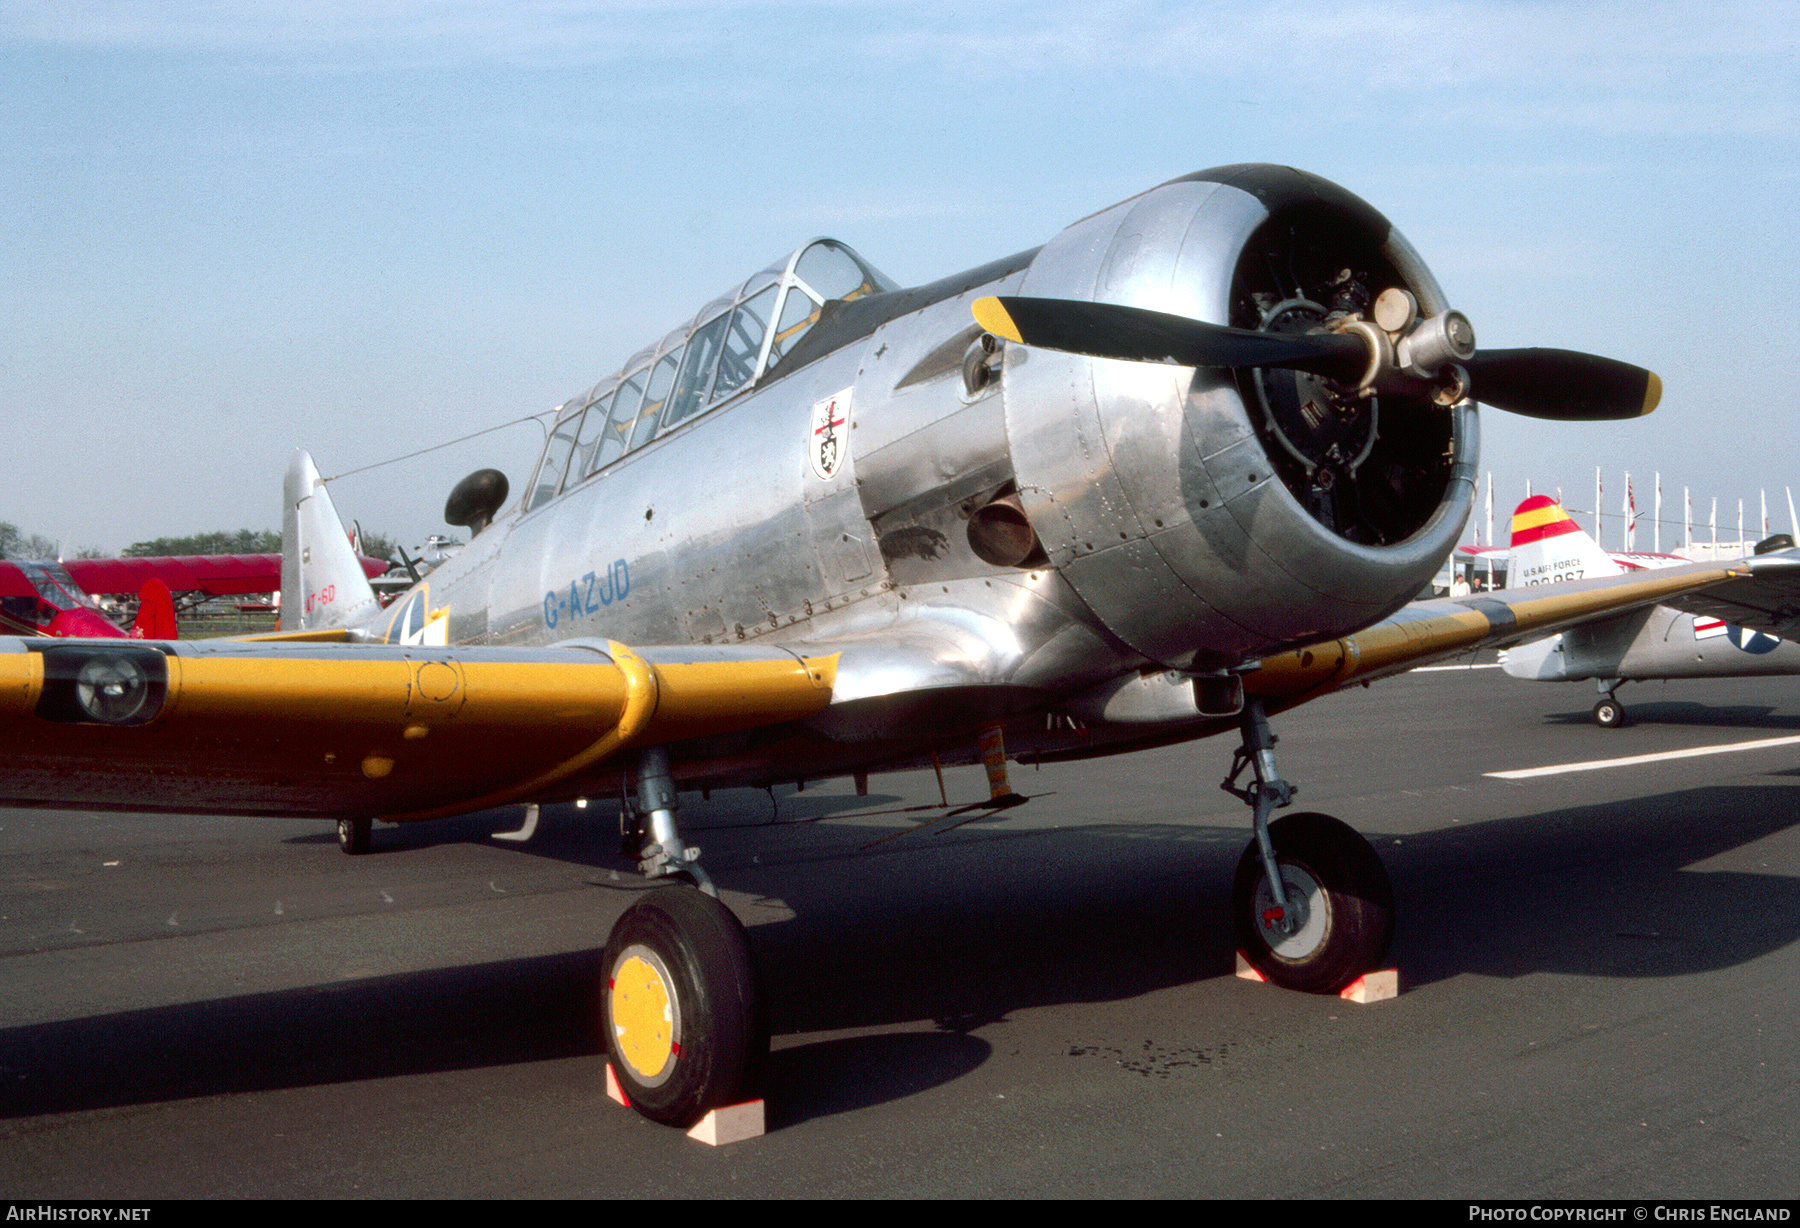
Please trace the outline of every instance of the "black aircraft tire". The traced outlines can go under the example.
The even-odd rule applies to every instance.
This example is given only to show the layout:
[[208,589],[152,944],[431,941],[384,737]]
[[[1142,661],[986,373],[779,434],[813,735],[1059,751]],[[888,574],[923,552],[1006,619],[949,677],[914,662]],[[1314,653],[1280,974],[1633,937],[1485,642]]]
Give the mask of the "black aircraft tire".
[[1337,993],[1361,976],[1380,967],[1392,939],[1394,919],[1393,887],[1384,867],[1371,845],[1346,824],[1324,814],[1300,813],[1278,818],[1269,827],[1282,877],[1305,892],[1310,903],[1307,921],[1299,933],[1273,942],[1261,915],[1273,901],[1256,842],[1252,841],[1240,859],[1233,886],[1233,918],[1245,957],[1270,983],[1305,992]]
[[1616,728],[1624,724],[1624,709],[1617,699],[1605,697],[1597,702],[1592,711],[1593,720],[1598,725],[1605,728]]
[[605,948],[602,1022],[609,1061],[630,1104],[651,1120],[686,1128],[713,1109],[759,1096],[768,1047],[767,1025],[760,1007],[747,937],[736,917],[720,903],[694,888],[657,888],[629,908],[614,927]]
[[341,818],[337,824],[337,833],[340,850],[347,855],[357,856],[369,853],[372,843],[372,820],[368,818]]

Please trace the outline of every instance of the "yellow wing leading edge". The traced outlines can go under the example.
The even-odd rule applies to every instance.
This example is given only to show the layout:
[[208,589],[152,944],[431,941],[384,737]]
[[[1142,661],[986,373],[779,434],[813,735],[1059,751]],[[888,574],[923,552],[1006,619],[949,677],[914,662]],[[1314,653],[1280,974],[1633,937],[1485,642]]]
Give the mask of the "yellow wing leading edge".
[[0,641],[0,743],[7,765],[9,804],[423,819],[566,793],[578,778],[624,749],[801,719],[829,703],[837,659],[807,659],[775,650],[760,658],[671,650],[663,663],[614,643],[610,655],[577,647],[536,652],[270,644],[221,646]]

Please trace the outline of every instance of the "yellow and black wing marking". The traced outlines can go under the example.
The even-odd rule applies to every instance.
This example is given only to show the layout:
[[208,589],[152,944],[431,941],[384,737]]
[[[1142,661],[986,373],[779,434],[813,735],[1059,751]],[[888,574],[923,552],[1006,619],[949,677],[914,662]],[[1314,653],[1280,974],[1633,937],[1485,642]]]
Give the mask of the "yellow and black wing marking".
[[1757,563],[1743,562],[1726,566],[1697,564],[1606,578],[1518,588],[1467,597],[1442,598],[1414,603],[1390,618],[1350,636],[1271,656],[1245,677],[1246,690],[1265,699],[1273,711],[1290,707],[1346,685],[1371,681],[1477,649],[1503,646],[1546,636],[1575,625],[1652,604],[1684,604],[1696,594],[1723,594],[1750,583]]

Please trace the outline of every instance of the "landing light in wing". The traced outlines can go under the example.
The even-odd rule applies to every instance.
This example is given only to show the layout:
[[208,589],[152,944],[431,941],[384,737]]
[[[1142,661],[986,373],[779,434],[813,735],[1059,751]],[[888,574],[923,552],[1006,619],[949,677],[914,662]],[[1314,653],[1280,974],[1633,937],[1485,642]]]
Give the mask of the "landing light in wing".
[[63,723],[93,723],[124,726],[141,725],[153,720],[160,710],[167,687],[167,665],[162,653],[150,647],[71,643],[46,646],[37,654],[42,664],[42,688],[35,706],[36,716]]

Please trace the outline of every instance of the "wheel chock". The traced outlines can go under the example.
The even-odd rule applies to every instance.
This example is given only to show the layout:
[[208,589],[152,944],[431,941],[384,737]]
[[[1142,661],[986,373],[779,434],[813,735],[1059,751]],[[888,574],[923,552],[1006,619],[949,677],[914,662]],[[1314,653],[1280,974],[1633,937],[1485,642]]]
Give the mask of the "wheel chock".
[[1260,983],[1266,983],[1266,978],[1253,966],[1249,962],[1241,950],[1235,953],[1235,971],[1234,975],[1238,978]]
[[712,1110],[687,1132],[689,1137],[711,1146],[720,1146],[762,1136],[765,1132],[765,1103],[761,1098]]
[[[765,1132],[765,1101],[761,1098],[710,1110],[699,1122],[687,1131],[689,1137],[711,1146],[720,1146],[762,1136]],[[618,1081],[610,1061],[606,1066],[606,1093],[609,1099],[627,1108],[631,1106]]]
[[[1394,998],[1398,995],[1398,969],[1382,969],[1365,974],[1339,992],[1340,999],[1359,1004],[1366,1004]],[[1238,950],[1235,954],[1235,974],[1237,978],[1265,984],[1267,979]]]
[[1365,974],[1340,992],[1339,996],[1344,1000],[1360,1004],[1365,1004],[1397,997],[1398,989],[1398,978],[1397,969],[1382,969]]

